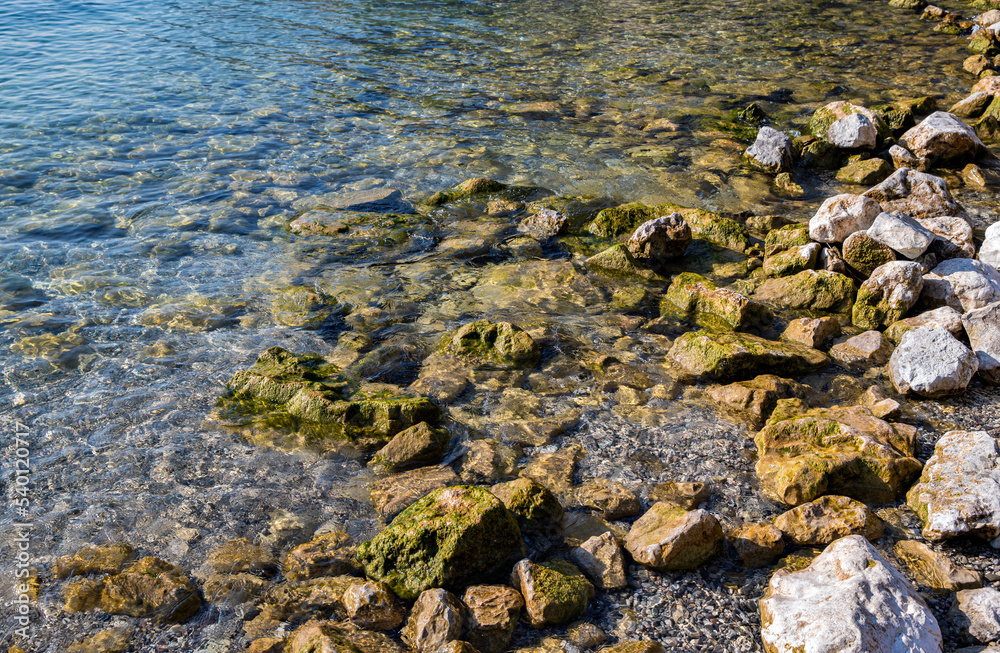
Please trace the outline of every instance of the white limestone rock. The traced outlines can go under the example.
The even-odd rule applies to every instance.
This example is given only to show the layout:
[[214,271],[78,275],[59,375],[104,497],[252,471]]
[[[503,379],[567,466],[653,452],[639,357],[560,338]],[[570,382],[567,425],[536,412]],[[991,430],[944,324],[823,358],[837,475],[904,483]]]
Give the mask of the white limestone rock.
[[957,338],[961,338],[964,330],[961,313],[949,306],[945,306],[924,312],[912,317],[903,319],[893,323],[886,330],[885,335],[892,342],[898,344],[906,332],[919,327],[942,328],[947,330]]
[[932,398],[958,394],[965,390],[978,368],[978,359],[974,353],[945,329],[921,327],[906,332],[889,360],[890,377],[900,394],[913,393]]
[[990,587],[957,591],[949,616],[959,631],[963,639],[969,642],[989,643],[1000,642],[1000,591]]
[[985,233],[984,241],[980,249],[979,256],[979,260],[991,266],[996,269],[1000,269],[1000,221],[989,226]]
[[925,252],[935,238],[934,234],[908,215],[896,212],[881,212],[866,233],[870,238],[887,246],[909,259],[915,259]]
[[794,150],[791,138],[781,132],[770,127],[764,126],[758,132],[755,142],[745,151],[745,155],[752,165],[766,172],[777,173],[791,170]]
[[994,385],[1000,385],[1000,302],[995,302],[984,307],[970,311],[962,316],[962,323],[969,338],[970,344],[979,361],[978,373],[983,380]]
[[978,153],[984,146],[974,130],[953,114],[941,111],[936,111],[928,116],[918,125],[906,131],[900,139],[900,143],[921,160],[928,162],[944,161],[971,157]]
[[827,130],[827,139],[835,146],[845,149],[870,149],[875,147],[878,135],[876,127],[868,117],[860,113],[852,113],[833,122]]
[[935,239],[928,251],[934,253],[939,262],[953,258],[974,258],[976,253],[973,237],[973,229],[971,224],[963,218],[952,216],[938,216],[929,218],[919,219],[919,223],[935,235]]
[[908,168],[900,168],[887,179],[865,192],[864,196],[876,200],[881,206],[881,210],[889,212],[898,211],[917,219],[944,215],[951,216],[962,215],[964,211],[951,195],[944,179]]
[[825,243],[839,243],[852,233],[869,229],[880,212],[879,203],[863,196],[848,194],[841,194],[826,199],[809,223],[809,234],[813,241]]
[[986,306],[1000,300],[1000,273],[996,268],[977,260],[959,258],[944,261],[924,276],[924,282],[920,300],[921,304],[931,308],[948,305],[963,313]]
[[985,431],[949,431],[940,438],[917,483],[907,492],[907,503],[922,519],[924,537],[936,541],[967,535],[977,535],[990,539],[993,547],[1000,548],[1000,443]]
[[893,166],[898,169],[901,168],[913,168],[919,165],[919,161],[909,150],[899,145],[892,145],[889,150],[889,154],[892,160]]
[[861,535],[853,535],[834,541],[805,569],[795,572],[780,569],[771,578],[768,591],[760,602],[763,641],[768,653],[939,653],[943,650],[940,629],[931,611],[909,582]]

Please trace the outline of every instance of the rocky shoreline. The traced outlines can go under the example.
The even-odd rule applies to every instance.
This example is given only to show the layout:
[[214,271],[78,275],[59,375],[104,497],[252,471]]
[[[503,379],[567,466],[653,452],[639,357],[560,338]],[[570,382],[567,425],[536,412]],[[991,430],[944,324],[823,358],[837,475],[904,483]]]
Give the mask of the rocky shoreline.
[[[808,134],[794,139],[769,125],[759,108],[749,107],[740,120],[759,127],[744,155],[749,165],[774,175],[775,188],[791,196],[801,191],[793,176],[810,166],[837,170],[837,180],[867,189],[828,198],[806,225],[775,216],[721,215],[675,205],[617,204],[477,178],[414,202],[392,189],[330,197],[289,222],[291,236],[347,257],[374,250],[395,264],[438,257],[477,265],[513,254],[530,262],[502,266],[475,290],[491,311],[436,323],[437,340],[417,346],[392,337],[391,328],[406,323],[406,307],[361,305],[301,284],[275,295],[271,314],[289,327],[334,330],[337,345],[324,357],[274,346],[228,380],[212,420],[256,444],[329,459],[358,461],[380,529],[360,533],[348,523],[292,524],[288,538],[267,541],[262,533],[217,544],[199,567],[184,568],[128,543],[94,544],[39,568],[22,590],[48,612],[87,613],[96,632],[68,651],[186,650],[184,642],[217,616],[229,647],[199,650],[499,653],[714,651],[979,651],[1000,642],[1000,412],[992,385],[1000,380],[1000,229],[965,211],[950,193],[947,174],[989,189],[1000,166],[984,144],[1000,131],[1000,85],[988,57],[1000,54],[1000,11],[969,19],[912,3],[948,31],[973,32],[966,69],[982,76],[969,97],[944,113],[927,97],[875,108],[838,100],[815,111]],[[544,317],[565,305],[590,310],[603,331],[595,340]],[[675,438],[649,439],[642,428],[662,425],[669,414]],[[625,461],[612,479],[604,468],[607,460]],[[535,301],[538,316],[520,310]]]

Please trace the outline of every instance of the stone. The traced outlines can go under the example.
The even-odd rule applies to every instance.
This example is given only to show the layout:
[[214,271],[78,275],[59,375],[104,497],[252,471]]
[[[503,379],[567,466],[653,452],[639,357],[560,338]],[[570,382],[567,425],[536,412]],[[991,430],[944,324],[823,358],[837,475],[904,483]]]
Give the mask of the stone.
[[921,464],[915,459],[916,429],[910,425],[890,423],[877,418],[864,406],[820,408],[807,410],[800,400],[780,400],[766,426],[754,437],[759,457],[755,469],[765,495],[790,506],[797,506],[829,493],[843,495],[868,503],[885,503],[895,500],[920,472]]
[[898,416],[902,406],[899,402],[887,396],[885,392],[878,386],[870,386],[861,397],[861,405],[867,407],[876,418],[883,419],[894,418]]
[[700,509],[689,511],[664,502],[655,504],[633,524],[625,539],[625,547],[637,563],[659,570],[682,570],[695,568],[720,552],[723,540],[723,530],[717,519],[706,511]]
[[[286,621],[303,622],[313,618],[339,618],[344,616],[343,596],[348,587],[360,581],[358,577],[348,576],[318,578],[302,581],[289,581],[276,584],[257,602],[262,605],[260,617],[264,620],[277,622]],[[265,633],[256,630],[258,635]],[[270,631],[270,627],[263,630]]]
[[827,140],[837,147],[844,149],[870,149],[875,147],[878,135],[875,125],[868,117],[860,113],[851,113],[837,120],[830,125],[826,134]]
[[396,603],[396,598],[387,584],[375,581],[366,581],[352,584],[345,590],[342,600],[349,619],[360,628],[366,630],[392,630],[398,627],[403,621],[405,613],[404,608]]
[[521,556],[522,546],[520,532],[515,519],[500,500],[484,489],[464,486],[436,490],[399,514],[386,529],[374,538],[359,546],[357,556],[369,577],[387,583],[396,595],[407,600],[413,600],[424,590],[436,587],[456,587],[502,573]]
[[981,54],[975,54],[970,56],[963,61],[963,70],[978,77],[982,71],[993,70],[993,65],[989,58]]
[[821,247],[818,243],[811,243],[807,245],[798,246],[772,255],[765,258],[763,264],[764,272],[769,276],[774,276],[778,277],[792,275],[805,270],[814,269]]
[[525,615],[528,623],[535,629],[568,622],[582,614],[590,600],[594,599],[594,587],[577,568],[565,560],[554,559],[540,565],[525,558],[515,565],[511,577],[511,582],[522,594],[525,604]]
[[896,259],[895,253],[890,246],[872,238],[866,231],[858,231],[848,236],[843,243],[843,259],[848,266],[860,276],[867,279],[875,269]]
[[889,361],[890,376],[897,390],[902,394],[914,393],[926,397],[935,398],[962,393],[978,369],[978,360],[975,354],[945,329],[918,327],[905,333]]
[[643,641],[623,641],[602,650],[608,653],[666,653],[664,646],[658,642],[642,640]]
[[[473,440],[465,443],[466,450],[458,460],[459,475],[464,485],[483,485],[495,483],[514,474],[520,454],[518,449],[492,439]],[[522,427],[541,431],[541,433],[530,433],[535,439],[530,441],[531,446],[543,446],[556,434],[566,431],[548,426],[549,422],[535,424],[516,420],[502,426],[500,436],[520,443],[527,438],[522,436]],[[511,427],[507,431],[502,427]],[[546,437],[546,433],[553,434]]]
[[679,213],[673,213],[645,222],[638,227],[626,243],[626,247],[636,260],[643,264],[657,267],[684,255],[692,239],[692,232],[687,223]]
[[736,551],[745,566],[751,568],[760,568],[768,565],[781,556],[784,550],[783,535],[781,531],[772,524],[764,522],[743,525],[733,529],[726,534],[727,539]]
[[605,520],[620,520],[637,515],[640,511],[639,499],[634,493],[621,483],[601,478],[597,478],[587,482],[572,491],[572,508],[583,507],[598,510]]
[[791,138],[781,132],[770,127],[764,126],[758,131],[755,142],[743,153],[751,166],[766,172],[774,174],[790,170],[792,166],[794,150]]
[[596,588],[604,590],[615,589],[627,586],[625,560],[622,548],[617,539],[609,532],[604,533],[590,538],[570,551],[570,558],[584,573],[590,580]]
[[883,522],[864,504],[844,496],[827,495],[808,503],[800,505],[778,516],[773,523],[791,542],[798,546],[825,546],[840,538],[850,535],[861,535],[870,540],[876,540],[882,537],[884,530]]
[[424,467],[404,472],[375,481],[370,488],[371,497],[379,514],[387,520],[393,518],[406,508],[435,489],[458,485],[462,482],[450,467],[440,465]]
[[985,233],[984,240],[979,252],[979,261],[989,265],[996,269],[1000,269],[1000,222],[996,222],[988,227]]
[[446,339],[443,345],[444,351],[472,365],[477,369],[512,370],[532,369],[536,366],[540,357],[540,349],[531,337],[519,327],[508,322],[493,323],[487,320],[479,320],[462,326]]
[[809,235],[815,241],[825,243],[843,242],[851,233],[867,230],[881,211],[878,202],[862,195],[842,194],[827,198],[809,222]]
[[745,225],[751,231],[761,235],[766,235],[771,231],[792,224],[790,220],[784,216],[776,215],[765,215],[761,216],[752,216],[747,218]]
[[473,196],[501,191],[509,187],[505,184],[485,177],[468,179],[452,189],[437,192],[425,201],[427,205],[436,206],[457,201]]
[[924,227],[917,221],[902,213],[896,213],[882,212],[876,219],[866,233],[870,238],[887,246],[907,258],[912,260],[925,252],[935,238],[934,234]]
[[962,209],[953,198],[944,179],[908,168],[900,168],[887,179],[865,192],[863,196],[874,200],[880,205],[883,212],[900,212],[918,220],[923,218],[941,216],[953,216],[962,214]]
[[524,601],[520,593],[507,585],[478,585],[467,588],[461,600],[466,607],[466,638],[481,653],[500,653],[505,650],[510,641],[524,605]]
[[932,549],[924,543],[913,540],[901,540],[894,545],[893,552],[896,558],[905,564],[919,584],[940,592],[955,592],[966,589],[975,589],[983,586],[983,577],[979,572],[954,564],[948,556]]
[[69,612],[84,612],[95,609],[100,606],[102,592],[104,584],[104,578],[76,577],[67,582],[63,587],[63,609]]
[[594,624],[582,621],[579,621],[569,625],[566,633],[567,641],[579,648],[584,649],[596,648],[606,641],[606,636],[604,632]]
[[907,149],[897,144],[890,147],[889,152],[894,167],[898,169],[901,168],[916,168],[919,164],[918,159]]
[[892,174],[894,166],[884,159],[876,157],[869,159],[853,162],[842,168],[836,174],[836,178],[839,182],[868,186],[879,183]]
[[367,190],[342,192],[322,197],[322,207],[338,211],[350,211],[380,213],[414,213],[413,208],[403,198],[402,194],[399,190],[390,188],[380,188]]
[[924,538],[936,541],[967,535],[977,535],[992,540],[993,548],[1000,548],[1000,447],[997,440],[984,431],[950,431],[939,439],[918,483],[911,488],[907,495],[907,502],[922,520]]
[[853,280],[843,274],[826,270],[805,270],[791,276],[769,279],[756,289],[754,297],[764,303],[786,309],[831,312],[841,312],[850,311],[853,305],[855,296],[855,285]]
[[648,498],[650,502],[663,502],[687,510],[691,510],[708,500],[712,492],[711,486],[704,482],[678,482],[668,481],[656,485],[649,491]]
[[206,566],[215,573],[223,574],[250,573],[265,575],[270,575],[277,571],[277,560],[272,551],[265,547],[254,544],[245,538],[241,538],[226,542],[209,552],[206,562]]
[[[126,653],[132,645],[128,630],[124,628],[116,628],[101,631],[92,636],[86,638],[80,642],[71,645],[66,649],[67,653]],[[11,648],[7,653],[11,653]]]
[[950,216],[939,216],[920,220],[920,224],[934,234],[935,238],[928,251],[934,254],[939,261],[955,258],[974,258],[976,251],[973,239],[973,230],[969,222],[962,218]]
[[273,587],[273,583],[253,574],[246,573],[226,574],[213,574],[201,575],[203,596],[208,601],[229,606],[248,602],[261,597]]
[[676,276],[661,301],[660,308],[661,315],[689,319],[703,326],[741,330],[766,327],[772,321],[773,317],[767,308],[737,292],[724,288],[720,288],[706,278],[691,272],[685,272]]
[[56,559],[52,566],[52,576],[61,579],[73,576],[82,576],[94,574],[118,574],[124,566],[135,558],[135,553],[132,547],[123,543],[106,545],[87,545],[70,555],[60,557]]
[[149,618],[160,623],[182,623],[195,614],[201,606],[197,588],[181,568],[155,557],[147,557],[137,560],[119,574],[104,578],[99,607],[107,613]]
[[968,642],[991,643],[1000,642],[1000,591],[990,587],[983,588],[962,590],[956,593],[954,602],[948,616],[963,638]]
[[830,354],[833,359],[846,369],[862,369],[875,366],[881,366],[888,362],[893,350],[892,344],[883,336],[882,332],[875,330],[870,330],[834,345],[830,350]]
[[957,103],[950,108],[948,112],[959,118],[975,118],[981,116],[991,102],[993,98],[992,94],[984,92],[975,92]]
[[349,623],[338,623],[330,621],[311,620],[294,630],[289,637],[283,650],[286,653],[342,653],[350,651],[352,653],[403,653],[403,649],[384,633],[364,631]]
[[949,306],[944,306],[912,317],[893,322],[885,332],[885,336],[893,343],[898,344],[907,331],[921,327],[945,329],[957,338],[961,337],[964,331],[961,313]]
[[662,277],[648,268],[631,254],[625,245],[619,243],[585,260],[584,263],[587,268],[600,271],[611,276],[628,277],[637,277],[652,281],[660,281]]
[[438,463],[443,456],[452,437],[446,430],[433,428],[424,421],[396,434],[387,445],[377,452],[370,463],[384,468],[388,471],[398,471]]
[[318,535],[308,542],[295,546],[286,556],[283,567],[286,578],[293,580],[302,580],[324,576],[363,575],[363,570],[355,558],[356,549],[349,535],[343,532],[335,531]]
[[860,287],[853,307],[852,320],[855,325],[867,330],[880,328],[902,319],[920,296],[924,283],[921,266],[917,263],[906,261],[893,261],[877,267]]
[[920,123],[903,134],[899,142],[917,157],[929,163],[945,162],[972,157],[979,153],[984,146],[974,131],[956,116],[950,113],[938,111],[931,114]]
[[924,601],[900,573],[894,569],[863,536],[852,535],[833,542],[806,568],[800,571],[779,570],[772,575],[768,588],[760,603],[762,628],[761,635],[766,650],[781,653],[808,651],[812,653],[942,653],[942,637],[936,620]]
[[805,398],[809,392],[810,388],[794,381],[773,375],[761,375],[752,380],[732,383],[728,385],[712,387],[708,391],[709,396],[725,410],[747,421],[751,427],[757,429],[761,428],[777,404],[778,400],[793,397]]
[[978,359],[978,374],[985,381],[993,385],[1000,385],[1000,302],[996,302],[981,308],[972,310],[961,317],[961,322],[968,336],[971,347]]
[[809,235],[809,228],[807,224],[797,223],[793,223],[770,230],[765,236],[764,249],[765,256],[770,256],[779,252],[795,247],[808,245],[812,242]]
[[778,372],[791,375],[808,373],[824,368],[829,362],[829,358],[823,353],[794,342],[777,342],[742,333],[730,332],[695,331],[685,333],[675,340],[668,354],[668,360],[673,367],[689,378],[725,381],[744,380],[763,374]]
[[564,508],[555,495],[547,488],[529,478],[523,477],[511,481],[494,485],[489,491],[500,499],[516,519],[522,533],[533,534],[544,534],[557,530],[564,515]]
[[817,349],[823,346],[826,342],[840,334],[841,328],[839,320],[832,316],[817,318],[804,317],[791,320],[782,335],[781,339],[797,342],[806,346]]
[[889,128],[875,112],[868,108],[845,101],[838,101],[827,104],[816,111],[810,121],[809,130],[815,137],[828,140],[830,128],[837,121],[853,114],[862,114],[876,130],[876,133],[884,138],[891,135]]
[[783,172],[776,175],[773,182],[776,191],[780,194],[789,197],[800,197],[805,195],[805,192],[801,185],[795,181],[789,172]]
[[433,652],[449,642],[461,639],[464,626],[463,607],[458,598],[444,589],[429,589],[420,593],[413,607],[401,634],[404,641],[411,649],[420,652]]
[[575,466],[583,456],[582,446],[574,444],[562,448],[555,452],[535,454],[521,472],[521,476],[534,480],[558,494],[568,494],[572,486]]

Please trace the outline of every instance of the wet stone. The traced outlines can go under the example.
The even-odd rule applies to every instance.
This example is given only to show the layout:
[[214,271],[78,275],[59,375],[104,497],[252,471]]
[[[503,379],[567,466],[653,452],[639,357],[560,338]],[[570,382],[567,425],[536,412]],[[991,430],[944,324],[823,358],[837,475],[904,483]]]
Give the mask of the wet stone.
[[582,448],[578,445],[574,444],[552,453],[537,454],[531,458],[526,466],[521,472],[521,476],[531,479],[558,494],[570,493],[573,483],[573,477],[576,464],[583,456]]
[[395,596],[386,584],[378,582],[368,581],[352,584],[345,590],[342,600],[349,619],[359,627],[365,630],[392,630],[396,628],[402,623],[405,613],[404,609],[396,603]]
[[124,565],[135,558],[135,553],[132,547],[126,544],[114,544],[110,545],[88,545],[83,547],[74,554],[60,557],[53,564],[52,573],[55,578],[96,574],[115,574],[120,572]]
[[517,462],[520,457],[518,450],[492,439],[483,439],[466,442],[466,451],[457,461],[458,472],[462,483],[472,485],[493,483],[513,475],[516,469]]
[[262,575],[269,575],[277,571],[277,560],[273,553],[265,547],[254,544],[248,540],[242,538],[227,542],[213,549],[208,555],[206,566],[214,572],[219,574],[252,573]]
[[806,317],[793,319],[782,334],[780,339],[793,341],[815,349],[822,347],[827,341],[839,335],[841,331],[841,326],[838,319],[831,316],[819,318],[812,318]]
[[147,557],[135,562],[119,574],[105,578],[100,601],[100,608],[110,614],[122,614],[134,617],[149,617],[163,623],[182,623],[197,612],[201,603],[196,587],[180,568],[157,558]]
[[604,519],[611,520],[619,520],[637,515],[640,511],[638,496],[622,484],[614,481],[598,478],[585,483],[573,489],[569,502],[569,508],[591,508],[599,511]]
[[523,219],[518,226],[518,231],[529,235],[541,242],[545,242],[565,233],[569,223],[568,217],[552,209],[542,209],[537,212]]
[[784,549],[783,532],[772,524],[764,522],[741,525],[731,530],[726,534],[726,538],[733,547],[746,567],[755,568],[766,566],[781,556]]
[[433,428],[424,421],[396,434],[388,444],[377,452],[370,463],[392,471],[401,470],[439,462],[444,455],[451,438],[446,430]]
[[285,576],[291,580],[301,580],[324,576],[361,575],[363,570],[355,559],[356,549],[349,535],[343,532],[335,531],[317,536],[311,540],[295,547],[286,555],[283,567]]
[[703,331],[685,333],[676,339],[668,355],[668,360],[687,376],[699,379],[711,379],[723,381],[744,379],[779,371],[786,374],[803,374],[821,369],[828,364],[829,358],[823,353],[794,342],[775,342],[747,334]]
[[693,510],[709,499],[712,493],[712,487],[706,482],[665,482],[656,485],[650,491],[648,497],[649,501],[654,503],[661,502],[686,510]]
[[506,648],[510,641],[525,602],[519,592],[508,586],[502,585],[475,585],[468,587],[462,597],[462,601],[466,607],[466,638],[481,653],[500,653]]
[[663,502],[654,505],[633,524],[625,540],[625,546],[636,562],[660,570],[675,570],[692,569],[699,566],[720,551],[723,538],[722,528],[714,516],[703,510],[688,511]]
[[677,275],[667,290],[660,307],[661,315],[683,317],[704,326],[744,330],[766,326],[773,319],[769,310],[765,307],[732,290],[721,288],[702,276],[688,272]]
[[403,649],[385,634],[361,630],[352,624],[313,620],[301,626],[291,633],[284,648],[285,653],[308,653],[332,651],[351,651],[355,653],[402,653]]
[[522,594],[525,604],[525,614],[530,625],[535,628],[561,624],[570,621],[583,613],[587,605],[594,597],[594,587],[577,568],[565,560],[555,559],[540,565],[525,559],[515,565],[510,581]]
[[777,404],[778,400],[792,397],[805,398],[809,391],[808,387],[790,379],[786,379],[773,375],[761,375],[750,381],[737,382],[729,385],[710,388],[708,392],[710,397],[729,413],[747,421],[755,429],[761,428]]
[[831,312],[842,312],[851,310],[855,296],[855,285],[853,280],[843,274],[826,270],[805,270],[791,276],[769,279],[756,290],[754,298],[766,304],[785,309]]
[[371,491],[372,500],[381,516],[387,519],[391,519],[433,490],[460,484],[460,479],[449,466],[429,466],[402,473],[376,481],[373,485]]
[[606,532],[598,536],[592,537],[570,551],[570,558],[584,573],[598,589],[606,590],[619,588],[627,586],[625,558],[621,546],[611,533]]
[[558,499],[550,490],[531,479],[522,477],[508,482],[495,485],[489,491],[502,501],[506,507],[516,518],[522,533],[542,534],[557,530],[564,515],[564,509]]
[[101,631],[76,643],[71,645],[66,649],[67,653],[125,653],[131,647],[131,638],[127,629],[123,628],[116,628]]
[[965,589],[975,589],[983,586],[982,574],[974,570],[958,566],[945,554],[934,550],[924,543],[914,540],[901,540],[894,545],[893,552],[896,558],[905,564],[919,584],[941,592],[954,592]]
[[778,516],[774,521],[774,525],[793,543],[798,546],[822,546],[849,535],[861,535],[870,540],[876,540],[883,536],[884,528],[881,520],[864,504],[844,496],[826,495],[812,502],[801,505]]

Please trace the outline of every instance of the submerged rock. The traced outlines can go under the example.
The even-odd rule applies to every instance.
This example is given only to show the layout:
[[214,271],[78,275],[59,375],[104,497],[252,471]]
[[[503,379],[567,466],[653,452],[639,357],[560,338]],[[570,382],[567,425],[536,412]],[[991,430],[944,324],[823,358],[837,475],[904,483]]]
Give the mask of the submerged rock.
[[728,385],[709,388],[708,395],[727,411],[745,420],[755,429],[761,428],[777,404],[778,400],[795,397],[804,399],[811,388],[794,381],[769,374],[759,376],[752,380],[733,383]]
[[445,352],[461,359],[469,364],[482,369],[529,369],[537,365],[540,355],[540,349],[531,337],[519,327],[508,322],[493,323],[488,320],[479,320],[462,326],[446,339],[443,348]]
[[401,470],[439,462],[447,449],[451,436],[446,430],[433,428],[424,421],[396,434],[388,444],[377,452],[370,463],[392,471]]
[[328,653],[349,651],[353,653],[403,653],[403,649],[385,634],[362,630],[352,624],[313,620],[300,626],[289,636],[284,649],[285,653]]
[[655,504],[633,524],[625,540],[625,546],[636,562],[658,570],[676,570],[693,569],[721,551],[723,532],[721,526],[715,517],[703,510],[688,511],[665,502]]
[[908,331],[903,335],[899,345],[892,354],[889,363],[890,376],[897,390],[902,394],[914,393],[933,398],[962,393],[978,369],[978,360],[975,354],[945,329],[920,327]]
[[183,623],[199,610],[201,603],[196,586],[181,568],[157,558],[147,557],[135,562],[118,574],[104,578],[99,607],[107,613],[151,618],[160,623]]
[[857,534],[834,542],[806,568],[800,571],[779,570],[771,578],[768,589],[761,601],[762,638],[767,650],[782,653],[809,651],[813,653],[894,653],[898,651],[913,653],[941,653],[942,638],[935,618],[923,600],[901,574],[892,567],[867,540]]
[[723,381],[747,379],[766,373],[803,374],[821,369],[827,365],[830,359],[823,353],[794,342],[777,342],[742,333],[728,332],[696,331],[686,333],[676,339],[668,355],[668,361],[690,378],[711,379]]
[[740,330],[763,328],[769,325],[773,317],[767,308],[732,290],[717,287],[714,283],[695,273],[685,272],[677,275],[667,290],[661,303],[661,314],[689,319],[703,326],[729,328]]
[[106,545],[87,545],[81,548],[73,554],[57,558],[53,564],[52,569],[53,576],[60,579],[75,576],[81,576],[95,574],[118,574],[125,565],[135,559],[135,551],[130,545],[122,543]]
[[342,600],[348,617],[352,623],[365,630],[392,630],[396,628],[402,623],[405,612],[402,606],[398,605],[394,595],[386,584],[379,582],[367,581],[353,584],[345,590]]
[[658,274],[648,268],[631,254],[626,245],[617,244],[585,260],[585,265],[589,268],[598,270],[615,275],[630,277],[637,277],[652,281],[657,281],[663,279]]
[[418,500],[434,490],[460,484],[460,479],[448,465],[438,465],[419,468],[380,479],[371,486],[370,494],[377,511],[384,519],[391,519]]
[[570,221],[567,216],[552,209],[541,209],[535,213],[523,219],[518,226],[518,231],[529,235],[543,243],[566,232]]
[[893,323],[902,319],[920,296],[924,281],[920,265],[914,262],[892,261],[876,268],[858,291],[852,314],[852,320],[855,325],[864,329],[876,329]]
[[965,589],[975,589],[983,586],[983,577],[979,572],[955,565],[946,554],[935,551],[925,544],[914,540],[904,540],[896,543],[893,548],[894,556],[906,565],[918,583],[940,592],[954,592]]
[[882,503],[893,501],[920,472],[921,464],[915,459],[916,429],[910,425],[889,423],[877,418],[864,406],[821,408],[806,410],[797,399],[781,400],[765,427],[755,437],[758,453],[758,461],[755,468],[765,494],[778,501],[794,506],[811,501],[827,493],[845,495],[863,502]]
[[941,437],[935,446],[934,453],[928,461],[918,483],[911,488],[907,495],[907,503],[922,518],[924,538],[936,541],[967,535],[978,535],[992,540],[994,548],[1000,548],[1000,447],[997,440],[984,431],[950,431]]
[[285,576],[291,580],[301,580],[324,576],[361,575],[363,570],[355,558],[356,549],[349,535],[343,532],[335,531],[316,536],[311,540],[295,547],[286,555],[283,567]]
[[792,509],[775,518],[774,524],[790,541],[799,546],[824,546],[849,535],[861,535],[870,540],[879,539],[883,535],[884,527],[880,519],[864,504],[844,496],[828,495]]
[[582,614],[590,600],[594,598],[594,587],[577,568],[565,560],[555,559],[540,565],[525,559],[517,563],[512,573],[511,582],[523,595],[527,620],[532,627],[537,628],[565,623]]
[[380,534],[359,546],[357,555],[369,577],[387,583],[396,594],[404,599],[413,600],[424,590],[437,587],[454,587],[502,573],[521,556],[522,544],[517,522],[500,500],[484,489],[464,486],[436,490],[405,510]]
[[509,187],[505,184],[485,177],[468,179],[452,189],[437,192],[425,202],[432,207],[461,200],[472,196],[501,191]]

